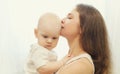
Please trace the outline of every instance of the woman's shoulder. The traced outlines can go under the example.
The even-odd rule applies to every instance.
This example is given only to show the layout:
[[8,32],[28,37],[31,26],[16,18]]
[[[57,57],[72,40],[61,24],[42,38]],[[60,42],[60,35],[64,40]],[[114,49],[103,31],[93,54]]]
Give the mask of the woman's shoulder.
[[93,63],[92,65],[88,58],[84,57],[86,58],[81,58],[81,56],[79,56],[80,58],[79,60],[78,57],[74,58],[76,59],[72,61],[65,65],[61,71],[61,73],[59,74],[93,74],[93,70],[94,72],[93,67]]
[[85,58],[80,58],[82,59],[79,59],[67,65],[66,64],[67,70],[66,72],[71,72],[68,74],[74,74],[72,73],[77,74],[92,74],[92,66],[90,62]]

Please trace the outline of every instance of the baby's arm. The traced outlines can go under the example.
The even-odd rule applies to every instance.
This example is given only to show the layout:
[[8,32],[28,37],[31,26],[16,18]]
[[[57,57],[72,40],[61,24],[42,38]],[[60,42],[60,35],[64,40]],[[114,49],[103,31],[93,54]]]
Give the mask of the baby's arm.
[[45,65],[38,68],[37,71],[41,74],[51,74],[55,73],[58,69],[66,63],[71,57],[67,56],[62,59],[62,60],[54,62],[49,62]]

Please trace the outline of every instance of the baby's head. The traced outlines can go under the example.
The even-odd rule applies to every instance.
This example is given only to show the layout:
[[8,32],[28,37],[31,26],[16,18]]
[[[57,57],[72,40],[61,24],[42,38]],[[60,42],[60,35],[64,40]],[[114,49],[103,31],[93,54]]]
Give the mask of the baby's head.
[[38,44],[50,50],[54,48],[56,46],[59,39],[60,32],[61,28],[61,25],[60,18],[56,15],[52,13],[45,13],[45,14],[41,16],[38,22],[38,25],[36,29],[35,30],[35,35],[38,40]]

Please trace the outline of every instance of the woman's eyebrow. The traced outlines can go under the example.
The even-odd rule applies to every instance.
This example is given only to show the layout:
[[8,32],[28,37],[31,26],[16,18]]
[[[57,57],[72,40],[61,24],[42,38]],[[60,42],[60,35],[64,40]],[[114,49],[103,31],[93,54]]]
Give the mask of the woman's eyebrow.
[[75,16],[71,13],[68,13],[68,16],[73,17]]

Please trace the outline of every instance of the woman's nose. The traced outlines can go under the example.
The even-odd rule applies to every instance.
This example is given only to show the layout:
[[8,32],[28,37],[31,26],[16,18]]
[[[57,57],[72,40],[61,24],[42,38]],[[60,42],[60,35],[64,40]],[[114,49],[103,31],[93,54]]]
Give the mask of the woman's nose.
[[65,21],[63,18],[61,21],[62,25]]

